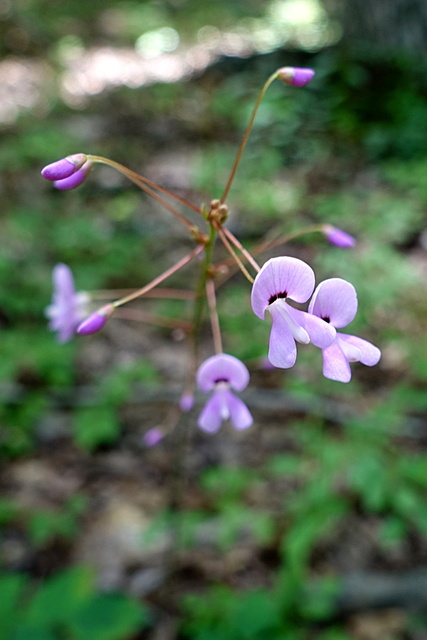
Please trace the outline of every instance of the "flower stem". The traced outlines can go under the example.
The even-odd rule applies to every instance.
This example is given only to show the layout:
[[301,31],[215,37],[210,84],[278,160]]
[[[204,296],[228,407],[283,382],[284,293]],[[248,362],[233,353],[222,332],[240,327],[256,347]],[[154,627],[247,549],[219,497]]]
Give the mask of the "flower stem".
[[93,162],[105,164],[117,170],[130,179],[135,179],[165,194],[191,209],[201,215],[201,209],[184,198],[174,193],[152,181],[129,169],[123,165],[117,162],[101,156],[89,155],[88,158]]
[[273,248],[279,246],[308,233],[315,232],[323,232],[325,224],[316,224],[307,226],[293,232],[280,236],[273,240],[263,242],[255,247],[252,251],[254,255],[257,255]]
[[248,261],[254,268],[257,272],[260,271],[260,267],[248,250],[246,249],[230,230],[225,227],[222,227],[222,231],[233,244],[238,248]]
[[137,309],[124,308],[116,311],[114,316],[125,319],[137,321],[173,329],[181,329],[186,333],[191,331],[192,326],[190,322],[183,320],[177,320],[173,318],[170,318],[153,314]]
[[250,283],[254,283],[254,280],[235,251],[234,250],[226,236],[223,229],[218,229],[218,233],[221,240],[228,251],[237,265]]
[[206,294],[209,308],[211,323],[213,337],[215,350],[216,354],[219,354],[223,352],[221,335],[218,315],[216,302],[215,285],[213,279],[209,278],[206,283]]
[[147,293],[170,276],[179,270],[187,264],[200,253],[204,250],[204,245],[200,245],[189,254],[185,256],[174,265],[143,287],[120,299],[112,303],[112,307],[116,308]]
[[278,71],[275,71],[267,80],[263,86],[259,94],[250,119],[237,152],[235,159],[222,196],[220,200],[223,204],[227,197],[233,182],[239,164],[250,134],[260,105],[265,94],[269,87],[276,78],[278,78]]
[[[144,297],[151,298],[158,298],[182,300],[194,300],[194,292],[190,290],[167,288],[157,288],[146,293]],[[98,299],[110,299],[116,297],[127,295],[135,290],[133,289],[114,289],[108,290],[101,290],[91,291],[89,295],[93,300]]]

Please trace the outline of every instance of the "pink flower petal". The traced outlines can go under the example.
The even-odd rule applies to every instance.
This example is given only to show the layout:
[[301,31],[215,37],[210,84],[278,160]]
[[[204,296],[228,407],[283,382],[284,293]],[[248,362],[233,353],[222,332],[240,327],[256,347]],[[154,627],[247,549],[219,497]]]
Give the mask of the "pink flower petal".
[[252,415],[244,402],[229,390],[225,390],[227,404],[230,416],[230,421],[237,430],[243,430],[252,425],[253,421]]
[[65,158],[64,158],[45,166],[41,172],[42,177],[46,179],[54,181],[59,180],[65,179],[72,175],[76,170],[76,168],[74,164]]
[[312,293],[314,288],[315,278],[314,273],[310,266],[304,262],[296,258],[290,257],[277,257],[269,260],[265,263],[257,275],[254,282],[252,290],[251,299],[252,308],[255,314],[263,320],[265,310],[275,299],[288,297],[293,300],[300,303],[306,302]]
[[92,163],[88,160],[82,167],[66,178],[54,181],[54,185],[56,189],[63,190],[69,190],[73,189],[77,187],[84,182],[87,176],[90,172],[92,168]]
[[317,287],[310,302],[308,310],[311,314],[327,320],[336,328],[341,328],[347,326],[354,318],[356,314],[358,305],[356,290],[351,283],[339,278],[331,278],[320,283]]
[[338,336],[340,342],[353,347],[360,351],[360,357],[358,361],[367,366],[373,366],[377,364],[381,357],[381,350],[371,343],[358,337],[351,335],[339,333]]
[[59,263],[54,267],[52,276],[55,292],[62,297],[67,298],[65,299],[73,298],[76,292],[75,290],[74,279],[72,271],[69,266],[63,263]]
[[346,383],[351,380],[351,371],[350,366],[346,357],[339,345],[339,341],[335,340],[330,346],[322,350],[323,362],[323,375],[329,379]]
[[[224,418],[224,406],[221,394],[214,392],[211,398],[208,399],[198,419],[198,426],[204,431],[208,433],[216,433],[219,429]],[[229,416],[229,413],[225,418],[226,420]]]
[[287,305],[289,309],[289,314],[293,317],[295,322],[299,324],[307,333],[312,343],[316,346],[321,348],[325,348],[333,342],[336,336],[336,331],[334,327],[320,318],[303,311],[291,307]]
[[207,392],[211,391],[219,381],[226,382],[237,391],[241,391],[248,385],[250,377],[247,367],[239,360],[233,356],[224,353],[212,356],[203,362],[199,368],[196,375],[196,381],[198,386],[202,391]]
[[272,326],[270,336],[268,359],[275,366],[281,368],[291,368],[295,363],[297,355],[297,351],[294,338],[286,320],[276,305],[271,305],[270,310],[272,318]]

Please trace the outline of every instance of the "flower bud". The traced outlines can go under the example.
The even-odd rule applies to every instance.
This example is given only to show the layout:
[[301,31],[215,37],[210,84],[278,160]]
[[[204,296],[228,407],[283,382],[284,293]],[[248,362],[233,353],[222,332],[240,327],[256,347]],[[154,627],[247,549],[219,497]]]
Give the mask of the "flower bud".
[[142,438],[143,442],[147,447],[151,447],[157,445],[164,437],[164,433],[157,427],[153,427],[146,432]]
[[111,316],[113,314],[114,308],[112,304],[108,304],[103,307],[92,314],[81,323],[77,328],[77,333],[80,335],[89,335],[97,332],[101,330],[105,325],[107,321]]
[[189,411],[193,408],[194,404],[194,396],[192,392],[187,392],[183,393],[179,401],[179,405],[180,409],[184,412],[188,412]]
[[41,174],[43,177],[49,180],[54,181],[65,179],[71,176],[83,166],[87,160],[87,156],[82,153],[74,154],[61,159],[48,165],[42,169]]
[[327,239],[329,243],[340,248],[346,249],[354,247],[356,243],[356,239],[352,236],[344,231],[331,225],[324,225],[324,234]]
[[83,166],[64,179],[55,180],[54,183],[55,188],[62,190],[70,190],[78,186],[83,183],[92,168],[92,164],[90,161],[86,161]]
[[315,74],[315,71],[309,68],[289,67],[284,67],[278,70],[278,77],[285,83],[291,86],[302,87],[306,85],[311,81]]

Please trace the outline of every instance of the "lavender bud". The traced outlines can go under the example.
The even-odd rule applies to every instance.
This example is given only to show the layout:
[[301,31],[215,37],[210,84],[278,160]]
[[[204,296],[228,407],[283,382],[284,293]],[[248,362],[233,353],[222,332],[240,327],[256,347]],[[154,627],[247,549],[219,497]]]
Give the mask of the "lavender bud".
[[92,314],[81,323],[78,325],[76,332],[80,335],[90,335],[99,331],[104,327],[107,321],[111,316],[114,310],[113,305],[109,304],[103,307]]
[[165,434],[157,427],[155,427],[150,429],[144,434],[143,439],[143,443],[148,447],[154,446],[160,442],[163,438]]
[[354,247],[356,243],[356,239],[352,236],[344,231],[331,225],[324,225],[324,234],[327,239],[329,243],[340,248],[346,249]]
[[74,172],[66,178],[57,180],[54,183],[55,188],[62,190],[70,190],[78,186],[83,183],[92,168],[92,164],[90,161],[86,161],[82,167]]
[[194,404],[194,397],[193,393],[189,392],[184,392],[181,397],[179,401],[179,405],[180,409],[184,412],[188,412],[189,411],[193,408]]
[[40,175],[49,180],[54,181],[65,179],[71,176],[83,166],[87,160],[87,156],[82,153],[71,155],[50,164],[43,168]]
[[311,81],[315,74],[315,71],[309,68],[288,67],[284,67],[278,70],[278,77],[285,83],[291,86],[302,87],[306,85]]

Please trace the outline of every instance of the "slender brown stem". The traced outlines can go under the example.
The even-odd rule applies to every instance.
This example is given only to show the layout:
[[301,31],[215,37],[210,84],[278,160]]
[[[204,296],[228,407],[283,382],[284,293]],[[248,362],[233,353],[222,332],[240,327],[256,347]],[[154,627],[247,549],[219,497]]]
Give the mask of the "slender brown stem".
[[[157,288],[154,290],[149,291],[141,297],[154,298],[174,299],[179,300],[194,300],[195,296],[194,292],[189,290],[184,290],[169,288]],[[110,299],[115,297],[128,295],[134,291],[134,289],[113,289],[111,290],[97,290],[90,293],[91,299]]]
[[181,329],[186,332],[190,332],[192,328],[192,323],[184,320],[177,320],[173,318],[169,318],[155,314],[152,314],[138,309],[120,308],[115,313],[115,317],[120,317],[124,319],[132,320],[146,323],[173,329]]
[[259,255],[259,254],[286,243],[290,241],[307,233],[316,232],[324,232],[324,224],[317,224],[315,225],[311,225],[287,234],[280,236],[274,240],[266,241],[258,245],[253,249],[252,253],[255,255]]
[[229,229],[222,227],[222,230],[229,240],[238,248],[248,261],[252,265],[256,271],[260,271],[260,267],[249,252],[245,248]]
[[87,155],[88,159],[94,162],[108,165],[117,170],[133,181],[137,180],[153,188],[178,201],[199,214],[202,214],[201,209],[184,198],[176,194],[148,179],[140,175],[117,162],[101,156],[91,155]]
[[160,275],[143,287],[120,299],[111,304],[116,308],[128,302],[144,295],[148,292],[191,261],[193,259],[205,249],[204,245],[200,245],[190,253],[184,257],[173,266]]
[[223,232],[223,230],[219,228],[218,230],[218,234],[221,240],[233,259],[250,283],[254,283],[254,280],[245,267],[239,257],[234,250],[227,238]]

